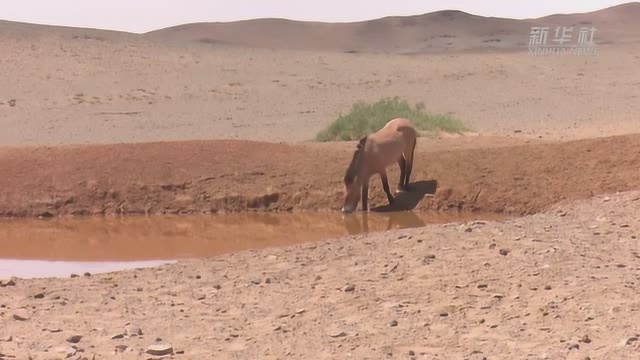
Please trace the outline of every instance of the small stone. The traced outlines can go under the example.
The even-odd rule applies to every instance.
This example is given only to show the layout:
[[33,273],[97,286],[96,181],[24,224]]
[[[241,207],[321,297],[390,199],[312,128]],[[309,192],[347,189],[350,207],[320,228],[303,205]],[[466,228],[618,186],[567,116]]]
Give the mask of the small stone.
[[346,285],[348,286],[344,287],[343,291],[346,292],[353,292],[355,289],[355,285]]
[[11,107],[15,107],[16,105],[16,99],[12,99],[8,101],[9,106]]
[[408,356],[415,356],[415,352],[413,350],[409,350],[408,354],[410,355]]
[[510,251],[507,249],[500,249],[499,251],[500,255],[504,256],[508,255]]
[[638,341],[638,337],[634,336],[635,337],[631,337],[626,340],[626,345],[631,345],[636,342]]
[[427,254],[425,257],[425,259],[429,260],[433,260],[437,258],[436,257],[434,254]]
[[323,278],[319,275],[317,275],[314,280],[317,281],[321,280]]
[[74,273],[70,275],[71,278],[75,278],[79,277],[79,275]]
[[52,327],[50,328],[45,328],[41,331],[46,331],[52,333],[57,333],[62,332],[62,329],[56,327]]
[[113,340],[119,339],[123,339],[125,335],[123,333],[119,333],[114,335],[110,338]]
[[213,289],[220,290],[221,289],[221,285],[217,284],[213,286],[215,288]]
[[580,341],[587,344],[592,342],[591,341],[591,340],[588,335],[584,335]]
[[74,343],[74,344],[79,343],[82,338],[82,335],[72,335],[66,339],[67,342]]
[[468,227],[463,231],[467,232],[471,232],[474,230],[470,227]]
[[441,317],[447,317],[449,316],[448,312],[440,312],[439,315]]
[[13,319],[19,321],[26,321],[30,319],[30,316],[26,310],[22,309],[17,309],[13,314]]
[[577,351],[580,347],[579,344],[574,344],[570,345],[568,349],[571,350],[576,349]]
[[8,336],[4,336],[0,337],[0,342],[11,342],[13,339],[14,338],[10,335],[6,335]]
[[86,271],[83,275],[86,277],[91,277],[91,273],[87,272]]
[[301,309],[295,310],[295,314],[299,314],[298,315],[303,313],[307,311],[303,308]]
[[546,290],[550,290],[553,288],[549,285],[547,285],[543,288]]
[[270,278],[266,278],[265,281],[266,284],[270,284],[271,283],[271,279]]
[[67,346],[61,346],[53,349],[54,352],[60,354],[65,354],[65,358],[69,358],[73,356],[77,353],[77,350],[75,348]]
[[201,301],[206,299],[206,295],[202,294],[204,295],[200,295],[197,299],[197,301]]
[[119,344],[121,345],[116,345],[115,348],[116,352],[123,352],[127,350],[128,348],[128,346],[123,344]]
[[344,331],[337,331],[329,334],[330,337],[335,338],[343,337],[347,335]]
[[156,344],[157,345],[152,345],[147,348],[146,353],[153,356],[161,356],[170,355],[174,353],[173,349],[170,345]]
[[388,324],[392,327],[396,327],[398,324],[399,323],[395,320],[393,320]]
[[128,325],[125,330],[125,334],[131,336],[138,336],[143,335],[142,329],[139,327],[132,325]]
[[251,281],[252,284],[257,285],[261,284],[262,280],[261,282],[261,279],[255,279]]
[[46,296],[42,293],[37,293],[39,294],[34,295],[34,299],[42,299]]
[[477,287],[479,289],[483,289],[488,288],[488,284],[478,284]]
[[2,287],[15,286],[16,284],[15,280],[12,277],[11,279],[5,280],[0,280],[0,287]]
[[196,277],[195,278],[199,280],[200,278],[201,280],[201,276],[200,275],[196,275]]

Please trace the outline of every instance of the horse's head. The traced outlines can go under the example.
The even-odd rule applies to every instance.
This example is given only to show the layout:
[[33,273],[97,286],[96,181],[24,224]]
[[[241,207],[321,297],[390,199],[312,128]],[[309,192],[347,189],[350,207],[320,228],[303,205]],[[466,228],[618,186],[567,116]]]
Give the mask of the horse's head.
[[342,210],[345,213],[350,213],[355,210],[361,198],[361,186],[362,188],[361,168],[364,151],[364,147],[367,139],[366,135],[365,137],[361,138],[353,155],[351,162],[348,167],[344,177],[344,181],[346,193]]

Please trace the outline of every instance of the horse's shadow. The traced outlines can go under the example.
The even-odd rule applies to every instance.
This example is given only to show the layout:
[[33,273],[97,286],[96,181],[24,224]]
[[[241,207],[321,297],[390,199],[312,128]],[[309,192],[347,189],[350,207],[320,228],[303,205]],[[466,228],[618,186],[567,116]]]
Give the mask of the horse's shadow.
[[419,181],[409,184],[410,191],[400,192],[394,196],[395,204],[391,205],[383,205],[370,209],[370,211],[379,213],[400,211],[409,211],[415,209],[419,203],[423,200],[426,195],[435,195],[438,185],[437,180],[430,180],[428,181]]

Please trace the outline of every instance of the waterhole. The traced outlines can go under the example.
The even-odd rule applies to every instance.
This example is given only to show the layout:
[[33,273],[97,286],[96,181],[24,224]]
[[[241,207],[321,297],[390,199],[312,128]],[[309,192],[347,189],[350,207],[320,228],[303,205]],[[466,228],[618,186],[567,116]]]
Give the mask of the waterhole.
[[72,274],[95,273],[150,266],[171,262],[179,259],[208,257],[243,250],[287,245],[349,235],[394,229],[420,227],[430,223],[460,222],[474,220],[495,220],[503,218],[495,214],[433,213],[408,211],[384,213],[356,213],[344,216],[339,213],[254,213],[189,216],[112,217],[68,218],[41,220],[14,220],[0,221],[0,278],[11,276],[30,277],[68,276]]

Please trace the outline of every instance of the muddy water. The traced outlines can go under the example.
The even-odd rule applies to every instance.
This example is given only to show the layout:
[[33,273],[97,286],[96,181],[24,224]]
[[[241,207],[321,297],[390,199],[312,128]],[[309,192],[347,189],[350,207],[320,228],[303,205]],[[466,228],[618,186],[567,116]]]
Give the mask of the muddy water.
[[287,245],[333,237],[392,229],[418,227],[431,223],[457,222],[482,219],[487,220],[501,219],[498,215],[424,213],[416,212],[398,212],[394,213],[358,213],[345,216],[338,213],[288,213],[272,214],[266,213],[199,216],[125,217],[36,220],[22,220],[0,221],[0,277],[13,276],[23,277],[64,276],[75,273],[112,271],[127,268],[150,266],[179,259],[205,257],[243,250]]

